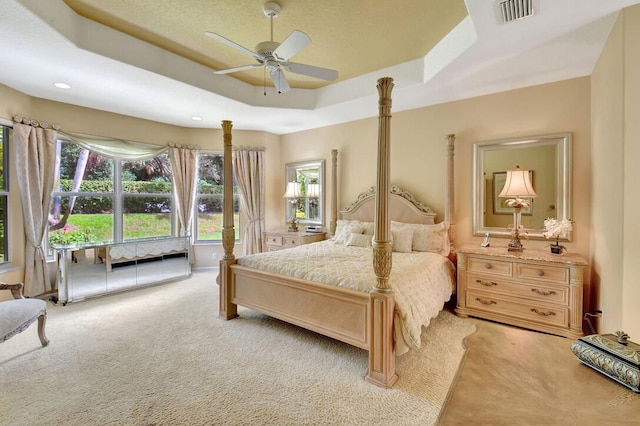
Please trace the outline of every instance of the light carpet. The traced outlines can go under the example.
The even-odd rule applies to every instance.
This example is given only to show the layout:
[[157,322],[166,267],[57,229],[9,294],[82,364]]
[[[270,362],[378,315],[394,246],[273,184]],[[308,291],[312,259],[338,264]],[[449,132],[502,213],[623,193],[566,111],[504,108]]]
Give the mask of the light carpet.
[[363,380],[368,361],[367,352],[243,308],[239,309],[240,317],[228,322],[218,317],[218,288],[215,282],[216,271],[198,272],[190,279],[62,306],[49,304],[46,334],[52,343],[40,348],[36,325],[0,345],[0,425],[303,425],[342,424],[429,425],[435,422],[464,353],[463,338],[476,330],[472,322],[444,311],[424,330],[421,350],[413,350],[397,359],[398,382],[393,389],[380,388]]

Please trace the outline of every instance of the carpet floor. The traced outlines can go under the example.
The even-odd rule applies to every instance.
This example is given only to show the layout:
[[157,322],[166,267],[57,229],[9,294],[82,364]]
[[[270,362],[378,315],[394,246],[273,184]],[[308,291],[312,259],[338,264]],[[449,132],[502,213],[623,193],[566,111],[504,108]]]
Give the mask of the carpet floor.
[[445,310],[423,331],[422,347],[397,358],[397,369],[400,379],[393,389],[378,388],[364,380],[368,359],[367,352],[243,308],[239,309],[240,317],[228,322],[218,317],[218,288],[215,282],[216,272],[199,271],[190,279],[62,306],[49,304],[46,334],[52,342],[44,348],[39,345],[36,325],[0,345],[0,425],[324,425],[427,425],[435,423],[464,354],[463,339],[477,329],[472,320],[460,318]]

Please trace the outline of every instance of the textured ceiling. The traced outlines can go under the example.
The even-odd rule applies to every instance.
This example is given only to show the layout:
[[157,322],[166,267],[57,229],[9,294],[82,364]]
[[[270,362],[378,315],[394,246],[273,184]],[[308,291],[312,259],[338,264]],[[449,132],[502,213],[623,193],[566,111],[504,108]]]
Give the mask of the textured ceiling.
[[[292,61],[338,70],[340,81],[423,57],[447,34],[468,15],[464,0],[370,0],[364,1],[342,0],[278,0],[281,10],[279,17],[273,19],[275,41],[281,42],[294,30],[303,31],[311,37],[312,43],[291,59]],[[255,62],[253,58],[206,36],[205,31],[215,32],[251,50],[260,42],[270,40],[270,20],[263,12],[264,0],[63,0],[78,14],[216,70],[251,64]],[[286,73],[292,88],[317,88],[332,83],[296,74]],[[263,85],[264,73],[263,68],[231,74],[235,78],[257,86]]]

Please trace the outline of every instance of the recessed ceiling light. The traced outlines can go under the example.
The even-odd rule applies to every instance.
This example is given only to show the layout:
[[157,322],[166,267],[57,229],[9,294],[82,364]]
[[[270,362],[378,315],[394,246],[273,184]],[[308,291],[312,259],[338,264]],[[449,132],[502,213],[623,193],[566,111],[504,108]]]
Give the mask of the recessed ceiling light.
[[198,116],[192,116],[191,119],[195,121],[202,121],[202,117]]
[[71,89],[71,86],[68,84],[61,82],[57,82],[53,84],[56,87],[62,89]]

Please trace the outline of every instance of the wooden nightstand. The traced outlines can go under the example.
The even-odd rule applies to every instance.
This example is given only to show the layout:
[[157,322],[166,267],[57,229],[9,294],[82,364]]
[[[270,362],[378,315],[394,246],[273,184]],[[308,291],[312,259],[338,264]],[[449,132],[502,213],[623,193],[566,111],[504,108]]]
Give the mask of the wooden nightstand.
[[582,321],[583,303],[583,273],[587,263],[581,256],[574,254],[552,255],[549,251],[526,249],[521,253],[508,252],[506,247],[488,247],[465,246],[457,250],[457,305],[455,311],[460,317],[473,316],[558,335],[571,338],[583,337]]
[[326,236],[324,232],[319,233],[299,232],[275,231],[267,231],[263,233],[263,246],[262,251],[274,251],[325,240]]

